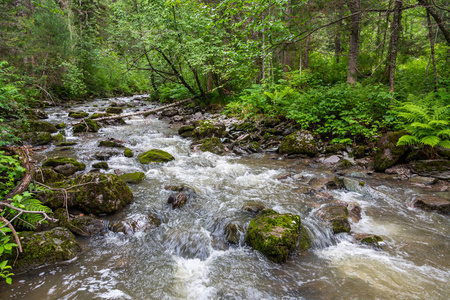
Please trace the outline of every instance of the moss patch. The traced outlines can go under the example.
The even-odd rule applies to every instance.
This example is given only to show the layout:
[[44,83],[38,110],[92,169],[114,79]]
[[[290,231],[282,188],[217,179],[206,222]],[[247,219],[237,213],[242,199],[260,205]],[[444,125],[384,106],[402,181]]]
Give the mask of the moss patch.
[[157,149],[152,149],[144,153],[138,155],[138,158],[141,164],[148,164],[152,162],[157,163],[161,163],[168,162],[175,159],[172,155],[165,151]]
[[92,167],[100,169],[104,169],[105,170],[109,169],[109,166],[107,162],[99,162],[94,164],[93,163]]
[[53,157],[45,160],[42,165],[44,167],[55,167],[61,165],[67,164],[71,164],[75,166],[77,169],[77,171],[85,170],[86,166],[84,163],[81,163],[76,160],[72,158],[62,157]]
[[45,132],[54,133],[58,132],[58,130],[55,126],[50,123],[43,121],[29,120],[29,130],[35,132]]
[[120,148],[124,148],[124,146],[123,145],[113,141],[106,140],[104,141],[100,141],[98,146],[101,147],[111,147]]
[[224,154],[224,146],[219,138],[215,137],[211,138],[208,138],[201,140],[201,143],[200,150],[204,152],[208,151],[209,152],[221,155]]
[[112,107],[108,107],[108,110],[107,108],[106,113],[113,114],[121,114],[123,111],[123,109],[119,107],[115,107],[111,106]]
[[81,111],[70,111],[68,115],[69,117],[79,119],[87,117],[89,114],[85,112]]
[[134,156],[134,154],[132,150],[128,148],[125,148],[124,152],[124,156],[130,158]]
[[145,174],[142,172],[133,172],[135,173],[130,173],[124,174],[119,176],[120,179],[127,183],[136,184],[142,182],[142,181],[145,177]]
[[74,133],[93,132],[98,132],[98,131],[101,127],[101,125],[97,122],[91,119],[84,119],[83,121],[73,126],[73,129]]
[[60,124],[56,124],[55,127],[58,129],[62,129],[66,128],[66,124],[64,123],[58,123]]
[[279,152],[281,154],[305,154],[313,158],[318,152],[317,144],[314,139],[310,132],[304,130],[300,130],[296,132],[283,138],[280,145]]

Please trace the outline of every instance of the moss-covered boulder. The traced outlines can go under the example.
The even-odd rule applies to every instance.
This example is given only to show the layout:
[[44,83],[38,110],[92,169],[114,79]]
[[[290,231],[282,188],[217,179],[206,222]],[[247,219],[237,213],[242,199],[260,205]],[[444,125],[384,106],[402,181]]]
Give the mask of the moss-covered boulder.
[[447,215],[450,215],[450,200],[438,197],[430,196],[422,196],[418,198],[417,198],[414,203],[414,207],[416,207],[426,211],[432,211]]
[[60,124],[56,124],[55,127],[58,129],[62,129],[66,128],[66,124],[64,123],[58,123]]
[[142,172],[132,172],[134,173],[130,173],[124,174],[119,176],[120,179],[127,183],[136,184],[137,184],[143,181],[145,177],[145,174]]
[[450,180],[450,160],[438,159],[440,160],[423,160],[415,161],[411,162],[408,166],[412,172],[421,176],[427,177],[431,177],[440,179],[445,180]]
[[69,117],[77,119],[81,119],[89,116],[90,115],[86,112],[80,111],[70,111],[68,114]]
[[330,225],[332,229],[334,234],[345,232],[350,232],[351,228],[348,219],[348,210],[346,204],[342,203],[331,203],[323,205],[317,212],[317,215],[325,221]]
[[382,136],[378,142],[377,146],[377,150],[374,157],[374,167],[375,171],[379,172],[383,172],[387,169],[397,164],[402,162],[406,157],[408,153],[409,147],[407,146],[396,146],[399,138],[408,133],[405,131],[398,131],[396,132],[389,132]]
[[100,118],[107,117],[111,116],[111,114],[105,113],[96,113],[92,114],[89,118],[90,119],[95,119]]
[[104,162],[99,162],[92,165],[93,168],[95,168],[107,170],[109,169],[109,167],[108,163],[103,161]]
[[299,130],[290,135],[284,137],[281,142],[279,149],[279,154],[304,154],[313,157],[319,153],[318,149],[317,144],[314,139],[314,138],[310,132],[305,130]]
[[61,157],[57,156],[59,157],[54,157],[46,159],[42,164],[43,167],[51,167],[53,168],[62,165],[70,164],[74,166],[75,166],[76,170],[78,171],[85,170],[86,166],[84,163],[81,163],[76,160],[72,158],[65,157]]
[[270,260],[276,262],[285,262],[290,252],[294,249],[297,244],[298,238],[302,228],[300,218],[298,215],[286,214],[281,214],[269,209],[264,209],[257,217],[252,219],[248,228],[245,239],[246,243],[266,256]]
[[123,111],[123,109],[119,107],[111,106],[106,110],[106,113],[113,114],[121,114]]
[[92,217],[86,216],[81,216],[83,217],[72,218],[67,226],[69,230],[78,235],[83,236],[88,236],[88,237],[96,235],[105,230],[105,223],[101,220]]
[[209,121],[199,121],[196,123],[196,127],[193,131],[193,136],[198,140],[211,137],[218,137],[218,138],[222,137],[225,131],[225,125],[219,124],[221,125],[214,124]]
[[152,149],[144,153],[139,154],[138,156],[139,162],[143,164],[156,163],[161,163],[168,162],[175,159],[172,155],[165,151],[157,149]]
[[59,173],[58,173],[51,168],[39,168],[35,171],[34,178],[36,181],[47,185],[51,185],[52,183],[62,181],[66,179],[64,175]]
[[58,130],[55,126],[48,122],[43,121],[29,120],[29,130],[35,132],[43,132],[54,133],[58,132]]
[[[17,273],[33,269],[34,268],[54,263],[73,259],[81,251],[81,247],[73,234],[66,228],[58,227],[48,231],[38,232],[19,232],[18,235],[20,239],[23,251],[19,256],[14,267],[14,273]],[[14,250],[13,254],[2,255],[2,260],[5,259],[12,263],[16,259],[16,254]]]
[[73,132],[76,133],[94,132],[98,132],[98,131],[101,127],[101,125],[97,122],[91,119],[84,119],[79,123],[73,126]]
[[72,141],[61,141],[63,142],[59,142],[55,143],[55,146],[58,146],[63,147],[76,145],[79,143]]
[[134,154],[132,150],[128,148],[125,148],[124,152],[124,156],[130,158],[134,156]]
[[69,208],[80,209],[86,212],[96,215],[114,213],[132,201],[133,195],[128,186],[117,176],[113,174],[91,173],[87,173],[78,176],[73,179],[55,183],[52,187],[61,188],[73,187],[65,193],[59,190],[49,191],[42,195],[41,199],[44,204],[54,209],[62,207],[66,199]]
[[195,128],[195,126],[189,125],[187,126],[183,126],[179,128],[178,133],[181,136],[185,138],[194,136],[193,135],[193,132]]
[[125,147],[121,144],[114,141],[106,140],[102,141],[100,141],[98,147],[110,147],[119,148],[123,148]]
[[204,152],[209,152],[214,153],[219,155],[223,155],[225,153],[225,149],[223,144],[219,138],[215,137],[211,138],[207,138],[200,141],[201,145],[200,146],[200,150]]
[[65,140],[65,138],[61,133],[57,133],[59,134],[53,135],[53,140],[56,142],[60,142]]
[[35,146],[40,146],[50,144],[53,140],[53,136],[48,132],[31,132],[22,135],[22,140],[27,144],[29,144]]

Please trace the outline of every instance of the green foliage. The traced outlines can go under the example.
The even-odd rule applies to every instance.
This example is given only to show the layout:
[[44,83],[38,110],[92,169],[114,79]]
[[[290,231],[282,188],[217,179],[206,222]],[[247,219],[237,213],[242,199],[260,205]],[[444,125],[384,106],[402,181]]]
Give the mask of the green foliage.
[[[13,268],[9,265],[7,260],[3,260],[5,261],[0,261],[0,278],[6,279],[5,280],[7,284],[11,284],[12,280],[11,275],[15,275],[8,270],[12,269]],[[3,253],[9,254],[12,252],[12,248],[18,246],[17,244],[9,242],[10,238],[9,236],[5,236],[1,238],[0,239],[0,257],[1,257]],[[3,222],[0,221],[0,231],[1,231],[6,234],[6,233],[10,232],[10,229],[6,227],[2,227],[4,226]]]
[[3,151],[0,151],[0,199],[2,199],[9,191],[15,187],[15,183],[21,178],[23,173],[26,169],[21,166],[20,161],[13,157],[5,155]]
[[60,66],[65,69],[62,79],[63,83],[63,88],[67,91],[67,95],[69,99],[74,99],[83,97],[86,93],[86,86],[84,82],[84,75],[78,67],[69,62],[63,62]]
[[439,105],[428,106],[408,102],[399,108],[399,117],[405,119],[407,123],[405,129],[411,134],[402,136],[396,145],[418,145],[427,146],[433,148],[437,146],[448,148],[450,148],[450,105],[443,106]]

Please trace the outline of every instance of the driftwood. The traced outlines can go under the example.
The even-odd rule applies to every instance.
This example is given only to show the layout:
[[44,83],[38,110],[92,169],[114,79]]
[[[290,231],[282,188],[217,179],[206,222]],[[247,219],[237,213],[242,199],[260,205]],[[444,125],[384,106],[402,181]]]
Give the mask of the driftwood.
[[134,113],[125,114],[107,117],[105,117],[93,119],[95,121],[102,121],[106,120],[119,119],[121,118],[134,116],[141,115],[146,115],[158,112],[166,109],[172,107],[197,99],[200,96],[196,96],[194,97],[178,101],[174,103],[159,107],[155,109],[145,110],[140,112]]
[[3,198],[3,202],[10,203],[14,195],[23,193],[27,189],[33,178],[34,172],[34,161],[31,160],[30,155],[30,149],[27,147],[15,147],[11,149],[14,153],[18,154],[22,163],[21,165],[26,169],[26,172],[20,183]]

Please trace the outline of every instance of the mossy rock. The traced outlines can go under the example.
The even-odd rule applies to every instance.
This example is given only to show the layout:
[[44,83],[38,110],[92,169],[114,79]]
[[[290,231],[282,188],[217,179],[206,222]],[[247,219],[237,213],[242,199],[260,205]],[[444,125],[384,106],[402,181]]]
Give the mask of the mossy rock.
[[67,178],[63,175],[54,171],[53,169],[49,168],[40,168],[38,169],[37,169],[34,175],[34,179],[38,182],[48,185],[50,185],[56,182],[62,181],[66,179]]
[[380,138],[377,145],[377,150],[374,157],[374,167],[375,171],[379,172],[383,172],[387,169],[397,164],[402,162],[406,157],[408,153],[409,147],[407,146],[396,146],[399,138],[408,133],[405,131],[398,131],[394,132],[387,133]]
[[376,249],[380,249],[381,247],[382,246],[378,243],[381,243],[383,240],[380,236],[372,234],[356,233],[355,232],[354,236],[357,241],[361,244],[363,244],[372,247]]
[[251,122],[244,122],[239,124],[235,127],[237,131],[241,131],[252,132],[256,130],[255,124]]
[[81,163],[76,160],[72,158],[64,157],[53,157],[45,160],[42,165],[44,167],[55,167],[60,165],[71,164],[75,166],[77,170],[78,171],[85,170],[86,166],[84,163]]
[[134,154],[132,150],[128,148],[125,148],[124,152],[124,156],[130,158],[134,156]]
[[248,150],[249,149],[254,152],[258,152],[258,151],[260,148],[260,146],[258,142],[254,141],[255,142],[251,142],[248,146]]
[[263,126],[267,127],[272,128],[278,125],[281,121],[280,119],[276,118],[268,118],[262,121]]
[[121,144],[113,141],[106,140],[104,141],[100,141],[98,147],[110,147],[119,148],[123,148],[125,147]]
[[21,137],[24,142],[34,146],[40,146],[50,144],[53,140],[53,136],[48,132],[30,132],[32,133],[25,134]]
[[78,217],[70,220],[69,224],[67,226],[68,229],[74,233],[81,236],[86,236],[88,237],[96,235],[103,231],[105,229],[105,225],[103,221],[92,217],[86,216],[82,216],[84,217]]
[[106,214],[110,214],[116,212],[132,201],[133,195],[128,186],[117,176],[113,174],[91,173],[87,173],[78,176],[73,179],[55,183],[52,187],[59,188],[64,188],[77,186],[67,191],[67,195],[62,191],[48,191],[42,195],[41,200],[43,204],[55,209],[63,207],[66,195],[67,204],[69,208],[80,209],[84,211],[95,215]]
[[77,119],[81,119],[89,116],[89,114],[85,112],[81,111],[70,111],[68,115],[69,117]]
[[73,126],[73,132],[76,133],[94,132],[98,132],[98,131],[101,127],[101,125],[97,122],[91,119],[84,119],[83,121]]
[[353,157],[357,159],[364,158],[366,155],[366,147],[361,145],[357,145],[359,146],[354,146],[352,150],[353,150],[351,154],[352,154]]
[[279,154],[305,154],[311,157],[313,157],[319,153],[317,145],[312,135],[309,131],[303,130],[299,130],[294,133],[283,138],[280,145],[279,150]]
[[[58,130],[55,126],[48,122],[42,121],[30,120],[28,121],[29,125],[29,130],[35,132],[43,132],[54,133],[58,132]],[[23,128],[26,129],[28,128]]]
[[346,146],[342,144],[328,144],[326,148],[325,153],[330,153],[335,154],[344,151],[346,148]]
[[299,242],[297,248],[300,251],[305,251],[311,248],[311,240],[309,235],[306,229],[303,225],[299,236]]
[[77,142],[72,142],[65,141],[56,143],[55,142],[55,146],[62,146],[60,147],[72,146],[78,144]]
[[209,121],[198,121],[196,127],[193,131],[193,136],[198,140],[211,137],[218,137],[218,138],[222,137],[225,131],[225,126],[223,125],[215,125],[213,124]]
[[[81,247],[73,234],[66,228],[58,227],[48,231],[38,232],[33,232],[27,231],[18,233],[19,239],[20,239],[23,251],[19,256],[14,267],[14,272],[18,273],[42,266],[72,259],[81,251]],[[14,250],[13,254],[2,255],[2,260],[7,260],[11,262],[16,258],[16,254]]]
[[119,176],[120,179],[127,183],[136,184],[140,183],[141,182],[145,179],[145,174],[142,172],[132,172],[134,173],[130,173],[124,174]]
[[285,214],[279,214],[272,210],[264,209],[256,218],[252,219],[248,228],[245,239],[246,243],[263,254],[270,260],[278,263],[286,261],[290,252],[296,247],[299,234],[301,231],[301,221],[299,215]]
[[195,128],[195,126],[189,125],[187,126],[183,126],[179,128],[178,133],[178,134],[183,136],[183,134],[187,132],[191,132],[191,136],[192,136],[192,132]]
[[53,135],[53,140],[58,142],[66,140],[65,139],[65,138],[60,132],[59,134]]
[[100,118],[107,117],[111,116],[111,114],[105,113],[96,113],[92,114],[89,118],[90,119],[95,119]]
[[66,128],[66,124],[64,123],[58,123],[60,124],[56,124],[55,127],[58,129],[62,129]]
[[107,162],[100,162],[93,164],[92,167],[95,168],[107,170],[109,169],[109,166]]
[[212,137],[214,138],[208,138],[201,140],[200,150],[204,152],[209,152],[214,153],[219,155],[223,155],[225,153],[224,146],[220,139],[216,137]]
[[450,160],[438,159],[440,160],[423,160],[415,161],[411,162],[408,166],[411,170],[414,173],[424,177],[431,177],[440,179],[445,180],[450,180]]
[[335,203],[331,203],[323,206],[317,211],[317,215],[330,224],[334,234],[345,232],[350,232],[351,228],[348,219],[348,210],[346,204]]
[[121,114],[123,111],[123,109],[119,107],[115,107],[111,106],[112,107],[108,107],[108,110],[107,108],[106,113],[113,114]]
[[153,162],[156,163],[161,163],[168,162],[175,159],[172,155],[165,151],[157,149],[152,149],[144,153],[139,154],[138,157],[140,163],[144,164],[148,164]]

